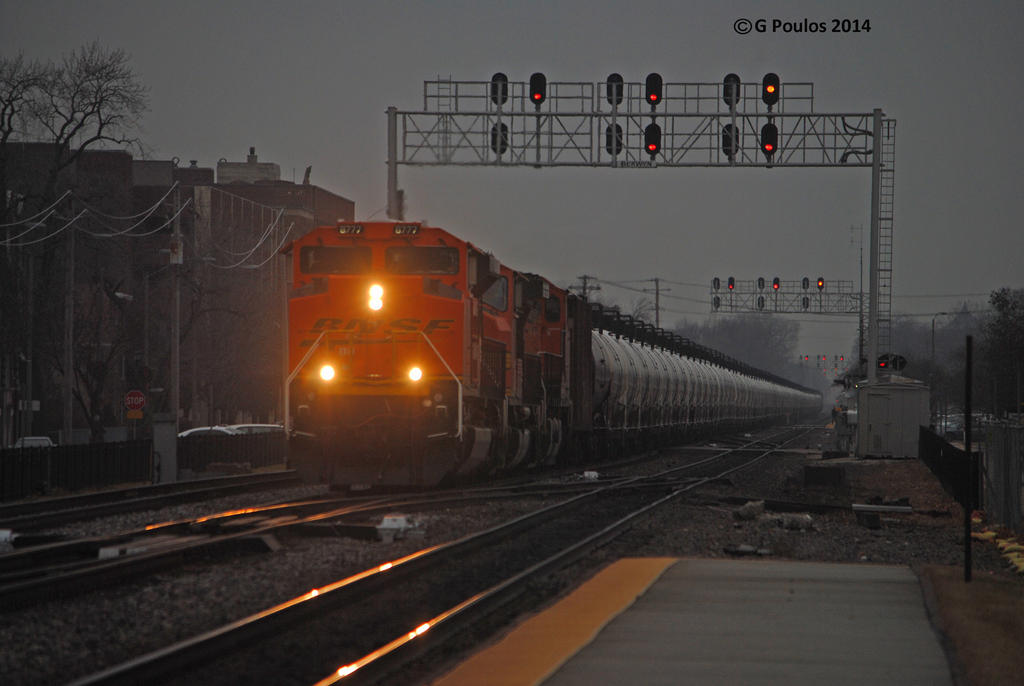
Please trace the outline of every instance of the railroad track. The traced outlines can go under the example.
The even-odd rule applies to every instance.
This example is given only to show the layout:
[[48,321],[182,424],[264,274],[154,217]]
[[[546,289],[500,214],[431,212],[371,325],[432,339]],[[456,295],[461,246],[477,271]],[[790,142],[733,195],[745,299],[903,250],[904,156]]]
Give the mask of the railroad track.
[[[580,558],[616,537],[640,516],[706,483],[750,466],[807,432],[803,430],[754,449],[761,439],[658,474],[615,480],[486,530],[392,560],[386,560],[359,573],[313,590],[272,608],[77,681],[76,684],[137,683],[164,680],[175,674],[178,684],[238,679],[240,675],[280,675],[282,681],[332,683],[372,683],[401,668],[423,651],[443,645],[449,637],[509,602],[537,579]],[[323,642],[344,634],[340,646],[325,646]],[[336,655],[336,663],[327,668],[322,654]],[[678,480],[684,471],[690,478],[684,483]]]
[[64,524],[105,516],[156,508],[168,505],[298,484],[299,480],[293,470],[218,477],[165,484],[147,485],[66,497],[41,499],[0,506],[0,532],[29,532]]

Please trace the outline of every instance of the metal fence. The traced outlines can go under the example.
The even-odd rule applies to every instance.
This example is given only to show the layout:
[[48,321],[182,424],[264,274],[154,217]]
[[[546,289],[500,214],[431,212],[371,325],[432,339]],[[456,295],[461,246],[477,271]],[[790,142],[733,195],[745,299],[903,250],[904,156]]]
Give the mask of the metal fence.
[[35,494],[45,494],[61,491],[71,492],[89,488],[107,487],[112,485],[152,481],[152,445],[148,439],[124,442],[68,445],[45,448],[19,448],[0,451],[0,501],[16,500]]
[[275,432],[235,435],[197,435],[178,439],[177,456],[179,469],[187,469],[197,472],[207,471],[214,463],[228,463],[256,468],[285,463],[286,445],[284,431]]
[[937,478],[945,491],[963,506],[973,508],[979,503],[978,493],[971,494],[971,467],[967,452],[949,443],[941,437],[922,426],[919,430],[918,457]]
[[1024,491],[1024,475],[1021,468],[1024,463],[1024,426],[991,425],[984,427],[985,442],[984,475],[985,509],[990,520],[1014,529],[1020,526],[1024,517],[1022,510],[1022,491]]

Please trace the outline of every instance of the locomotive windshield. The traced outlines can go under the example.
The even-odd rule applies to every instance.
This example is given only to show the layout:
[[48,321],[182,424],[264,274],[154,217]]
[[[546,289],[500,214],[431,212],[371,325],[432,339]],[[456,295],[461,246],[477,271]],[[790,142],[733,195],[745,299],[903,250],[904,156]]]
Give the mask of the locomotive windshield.
[[358,274],[370,272],[371,267],[371,248],[365,247],[304,246],[300,250],[300,272],[310,274]]
[[387,271],[397,274],[457,274],[459,270],[459,254],[457,248],[445,247],[429,247],[410,246],[406,247],[391,247],[386,250],[385,259]]

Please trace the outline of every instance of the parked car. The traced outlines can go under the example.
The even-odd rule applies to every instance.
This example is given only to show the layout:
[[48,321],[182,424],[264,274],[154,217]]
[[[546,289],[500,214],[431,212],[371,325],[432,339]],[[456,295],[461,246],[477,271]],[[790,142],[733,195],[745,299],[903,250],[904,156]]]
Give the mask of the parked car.
[[241,432],[236,431],[230,427],[226,426],[204,426],[202,427],[197,427],[183,431],[178,434],[178,438],[184,438],[192,436],[230,435],[237,435]]
[[56,445],[48,436],[24,436],[17,439],[14,444],[13,448],[29,448],[52,447]]
[[227,426],[238,433],[247,434],[276,433],[283,433],[284,427],[279,424],[235,424]]

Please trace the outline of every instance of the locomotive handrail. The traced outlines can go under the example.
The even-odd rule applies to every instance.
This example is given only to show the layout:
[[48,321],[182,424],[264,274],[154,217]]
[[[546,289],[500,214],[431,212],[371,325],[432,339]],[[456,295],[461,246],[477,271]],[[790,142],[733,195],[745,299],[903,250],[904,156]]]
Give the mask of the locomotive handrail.
[[458,428],[455,437],[461,440],[463,429],[463,386],[460,380],[426,334],[421,330],[419,332],[427,342],[435,354],[455,381],[457,385],[458,397],[458,403],[457,418]]
[[297,365],[291,372],[287,378],[284,391],[284,424],[285,434],[288,435],[290,428],[290,387],[291,383],[306,363],[329,330],[324,329]]

